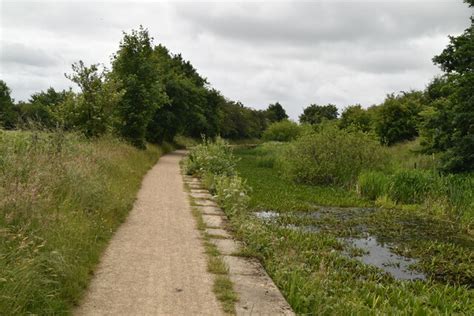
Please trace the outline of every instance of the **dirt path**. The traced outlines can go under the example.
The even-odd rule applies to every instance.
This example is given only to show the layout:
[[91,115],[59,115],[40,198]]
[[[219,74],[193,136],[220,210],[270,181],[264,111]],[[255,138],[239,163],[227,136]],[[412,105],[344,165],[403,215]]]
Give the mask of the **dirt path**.
[[185,153],[178,151],[171,154],[163,156],[144,178],[136,203],[125,223],[121,226],[109,244],[82,303],[75,311],[75,315],[219,315],[221,308],[212,291],[213,277],[207,271],[206,258],[186,194],[183,190],[183,183],[178,163]]

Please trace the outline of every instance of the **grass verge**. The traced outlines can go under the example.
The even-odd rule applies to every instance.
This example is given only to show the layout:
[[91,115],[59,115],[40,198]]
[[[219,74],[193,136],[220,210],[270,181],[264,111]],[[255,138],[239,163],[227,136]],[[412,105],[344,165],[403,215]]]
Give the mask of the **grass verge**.
[[146,150],[139,150],[115,139],[106,137],[93,140],[87,140],[75,134],[31,132],[0,132],[0,312],[9,315],[40,314],[67,314],[83,293],[102,252],[116,229],[125,219],[133,204],[143,176],[165,151],[161,148],[149,145]]

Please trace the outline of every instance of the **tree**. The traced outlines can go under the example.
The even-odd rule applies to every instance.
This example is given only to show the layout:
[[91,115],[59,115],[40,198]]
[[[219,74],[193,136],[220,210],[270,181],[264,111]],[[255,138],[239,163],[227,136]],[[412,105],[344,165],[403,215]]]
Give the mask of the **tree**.
[[424,108],[423,93],[419,91],[413,91],[409,92],[402,92],[401,94],[397,95],[392,94],[388,95],[383,104],[377,107],[376,111],[375,130],[382,144],[391,145],[402,141],[411,140],[418,136],[418,131],[421,120],[421,116],[420,114]]
[[373,120],[371,115],[368,111],[364,109],[359,105],[347,106],[341,114],[341,118],[339,124],[340,128],[346,129],[347,128],[355,128],[364,132],[369,132],[372,128]]
[[299,118],[300,123],[315,124],[319,124],[326,120],[332,120],[337,119],[338,114],[338,110],[336,106],[332,104],[327,104],[329,105],[321,106],[316,104],[312,104],[305,108]]
[[108,75],[105,70],[99,71],[98,65],[94,64],[89,67],[85,66],[83,62],[81,61],[72,65],[73,73],[65,76],[78,85],[81,90],[81,94],[74,96],[72,94],[68,104],[71,105],[66,109],[71,113],[67,113],[69,120],[68,124],[73,126],[81,131],[86,137],[97,137],[111,130],[113,123],[113,116],[117,105],[120,101],[124,91],[119,90],[117,82]]
[[270,123],[274,122],[278,122],[283,120],[288,119],[288,115],[287,115],[285,110],[279,102],[275,102],[277,103],[272,104],[271,103],[265,111],[265,113]]
[[147,30],[140,26],[139,30],[133,30],[130,34],[124,33],[124,37],[120,43],[120,47],[113,59],[112,63],[113,69],[112,73],[113,77],[119,81],[125,92],[118,105],[119,125],[118,127],[121,135],[135,146],[141,148],[145,148],[145,139],[148,126],[156,109],[163,105],[166,99],[163,92],[158,72],[153,61],[153,50],[151,45],[152,39],[150,38]]
[[56,123],[51,113],[53,108],[65,101],[67,93],[65,90],[57,92],[54,88],[50,87],[45,91],[38,92],[31,95],[29,102],[21,102],[17,104],[20,117],[23,122],[32,122],[46,128],[50,128],[54,127]]
[[[429,152],[442,152],[443,168],[448,171],[455,172],[474,171],[474,38],[474,19],[471,15],[471,26],[460,35],[456,37],[450,36],[450,43],[441,53],[433,58],[433,62],[438,65],[446,74],[434,80],[426,90],[431,102],[430,107],[423,113],[426,120],[423,126],[423,131],[425,150]],[[465,1],[470,7],[474,7],[474,0]]]
[[10,95],[11,94],[11,90],[3,80],[0,80],[0,127],[7,129],[11,129],[15,128],[18,119],[13,100]]

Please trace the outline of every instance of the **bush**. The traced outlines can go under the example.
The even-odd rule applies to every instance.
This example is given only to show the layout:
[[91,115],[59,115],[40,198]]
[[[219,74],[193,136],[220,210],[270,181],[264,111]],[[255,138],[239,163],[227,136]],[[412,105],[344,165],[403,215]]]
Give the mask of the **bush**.
[[357,179],[359,173],[363,170],[376,170],[384,166],[388,158],[384,149],[378,142],[367,134],[359,131],[351,131],[341,130],[334,126],[328,126],[315,133],[310,133],[302,136],[289,146],[288,150],[284,152],[280,160],[280,165],[284,176],[296,182],[311,184],[347,184]]
[[391,178],[382,172],[374,171],[367,171],[360,174],[358,178],[358,191],[360,195],[367,198],[371,200],[375,200],[380,197],[384,196],[389,191]]
[[287,142],[296,139],[299,135],[301,131],[299,126],[294,122],[287,120],[278,122],[272,123],[265,131],[261,137],[266,141],[276,141]]
[[249,188],[241,178],[237,176],[235,168],[236,160],[230,148],[226,142],[218,137],[214,143],[203,138],[203,143],[192,148],[189,155],[184,159],[184,169],[189,174],[196,174],[201,177],[204,186],[217,196],[218,204],[223,208],[227,215],[232,216],[246,210],[249,200],[248,194]]
[[202,143],[192,148],[188,156],[184,161],[184,168],[187,174],[195,174],[202,175],[208,172],[215,175],[225,175],[230,176],[235,175],[235,169],[236,159],[233,154],[232,151],[227,142],[220,138],[217,138],[215,142],[209,140],[204,138]]

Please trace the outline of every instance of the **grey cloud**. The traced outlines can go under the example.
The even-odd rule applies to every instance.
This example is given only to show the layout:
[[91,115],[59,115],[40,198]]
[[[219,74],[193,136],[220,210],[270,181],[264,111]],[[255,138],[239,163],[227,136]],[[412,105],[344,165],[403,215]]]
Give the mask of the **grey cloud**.
[[182,5],[177,7],[178,13],[186,20],[193,24],[197,32],[209,32],[226,39],[240,40],[245,42],[252,41],[256,44],[277,43],[292,45],[310,45],[320,42],[329,42],[346,41],[354,42],[365,40],[394,41],[427,34],[456,31],[462,26],[466,26],[469,13],[465,6],[459,0],[455,3],[434,1],[428,2],[376,2],[372,1],[350,2],[337,1],[332,3],[326,2],[319,2],[273,3],[269,5],[265,3],[247,4],[228,6],[216,4],[206,10],[202,9],[202,4]]
[[40,48],[27,46],[27,45],[20,43],[2,42],[0,52],[0,62],[4,65],[13,64],[18,66],[19,65],[41,67],[50,67],[58,64],[58,57],[51,54]]

